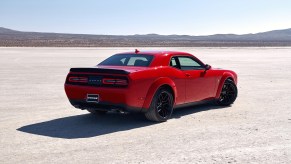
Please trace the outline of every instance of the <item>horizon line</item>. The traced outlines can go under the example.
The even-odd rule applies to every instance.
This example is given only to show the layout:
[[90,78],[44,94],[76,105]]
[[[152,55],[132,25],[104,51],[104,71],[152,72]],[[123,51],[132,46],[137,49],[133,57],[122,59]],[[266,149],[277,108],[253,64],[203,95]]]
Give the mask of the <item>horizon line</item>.
[[168,36],[174,36],[172,35],[181,36],[197,36],[195,37],[204,36],[223,35],[238,35],[236,36],[245,35],[249,35],[263,33],[275,31],[284,30],[291,30],[291,28],[278,29],[265,31],[258,32],[252,33],[237,34],[233,33],[218,33],[206,35],[198,35],[180,34],[159,34],[155,33],[139,34],[101,34],[83,33],[74,33],[56,32],[49,32],[31,31],[23,31],[16,29],[8,28],[1,26],[0,27],[1,28],[6,29],[8,30],[20,32],[37,33],[42,33],[59,34],[77,35],[95,35],[112,36],[128,36],[145,35],[151,35]]

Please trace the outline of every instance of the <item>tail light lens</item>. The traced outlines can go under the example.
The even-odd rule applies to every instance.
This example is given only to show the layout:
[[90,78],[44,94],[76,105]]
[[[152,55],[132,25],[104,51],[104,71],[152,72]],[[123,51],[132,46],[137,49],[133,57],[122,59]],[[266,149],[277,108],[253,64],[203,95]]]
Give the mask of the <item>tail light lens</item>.
[[68,81],[69,79],[69,82],[78,83],[88,83],[88,78],[86,77],[77,77],[71,76],[73,77],[69,77]]
[[124,76],[120,76],[104,75],[91,75],[80,74],[82,75],[74,74],[70,74],[67,76],[66,83],[67,84],[78,85],[87,86],[106,87],[127,87],[129,83],[128,80],[128,78]]
[[106,85],[114,85],[127,86],[128,85],[128,81],[124,79],[109,78],[103,78],[102,83]]

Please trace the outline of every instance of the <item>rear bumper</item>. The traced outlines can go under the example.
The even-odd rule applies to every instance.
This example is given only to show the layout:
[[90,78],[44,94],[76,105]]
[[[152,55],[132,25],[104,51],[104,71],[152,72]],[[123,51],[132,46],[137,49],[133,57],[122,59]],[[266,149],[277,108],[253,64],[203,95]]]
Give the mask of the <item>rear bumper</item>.
[[91,103],[87,102],[84,100],[69,100],[71,104],[75,107],[83,110],[86,109],[90,109],[104,111],[108,111],[119,110],[127,112],[141,112],[141,108],[133,107],[123,104],[115,104],[108,102]]
[[[139,92],[135,91],[131,91],[133,90],[129,88],[110,88],[102,87],[82,86],[67,84],[65,84],[65,90],[68,98],[73,106],[77,107],[75,108],[85,109],[108,110],[118,109],[119,110],[131,112],[138,112],[147,111],[142,109],[143,104],[144,100],[139,98]],[[98,94],[99,96],[99,101],[98,103],[92,102],[88,102],[86,101],[88,93],[89,94]]]

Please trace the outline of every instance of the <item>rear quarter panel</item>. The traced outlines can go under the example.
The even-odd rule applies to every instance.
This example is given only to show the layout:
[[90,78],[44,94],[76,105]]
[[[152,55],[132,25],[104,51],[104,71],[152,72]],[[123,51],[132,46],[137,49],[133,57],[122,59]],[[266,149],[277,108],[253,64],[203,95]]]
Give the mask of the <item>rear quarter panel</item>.
[[149,69],[147,70],[139,71],[129,74],[129,87],[128,89],[130,96],[128,96],[128,102],[135,102],[135,106],[137,106],[142,107],[146,98],[148,91],[151,86],[158,77],[158,73],[156,69]]
[[146,96],[143,107],[145,109],[149,108],[149,107],[156,92],[161,86],[166,85],[170,87],[171,87],[173,93],[174,99],[175,104],[180,104],[184,103],[185,99],[185,75],[184,77],[180,70],[167,66],[161,66],[154,69],[156,69],[157,76],[149,88],[147,93]]

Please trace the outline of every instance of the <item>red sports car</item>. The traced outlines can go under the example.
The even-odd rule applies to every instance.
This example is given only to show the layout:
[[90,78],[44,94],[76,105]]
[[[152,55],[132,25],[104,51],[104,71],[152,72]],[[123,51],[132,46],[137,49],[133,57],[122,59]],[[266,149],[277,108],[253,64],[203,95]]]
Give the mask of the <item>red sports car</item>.
[[106,59],[96,66],[89,68],[71,68],[65,83],[65,91],[70,102],[75,108],[85,109],[94,114],[101,114],[109,111],[138,112],[144,113],[147,119],[160,122],[165,121],[170,118],[174,108],[190,105],[213,100],[219,105],[227,106],[233,103],[237,96],[237,74],[231,70],[215,69],[199,60],[199,59],[188,53],[183,52],[165,51],[141,51],[136,50],[135,52],[129,52],[116,54]]

